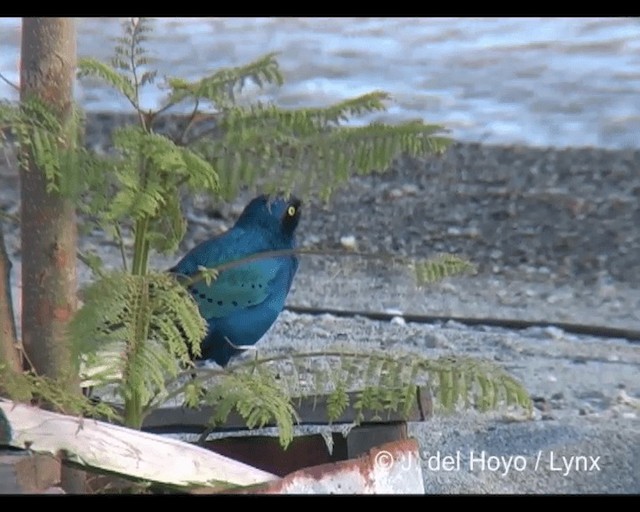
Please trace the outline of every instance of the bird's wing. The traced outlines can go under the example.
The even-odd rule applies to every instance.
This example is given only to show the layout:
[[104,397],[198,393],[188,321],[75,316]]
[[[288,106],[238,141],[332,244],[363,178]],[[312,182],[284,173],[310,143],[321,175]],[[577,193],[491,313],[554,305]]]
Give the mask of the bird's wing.
[[282,264],[281,262],[272,259],[252,262],[224,270],[209,286],[203,280],[193,284],[191,290],[199,304],[201,312],[204,318],[219,318],[228,316],[241,309],[249,308],[263,303],[273,292],[272,285]]
[[[279,280],[278,275],[290,264],[287,257],[259,259],[226,269],[208,286],[203,279],[189,286],[199,305],[202,316],[207,319],[225,317],[241,309],[255,306],[262,303],[274,293],[279,293],[274,287],[274,281]],[[199,267],[213,268],[219,265],[240,259],[256,252],[266,251],[268,249],[245,248],[242,241],[243,234],[233,230],[201,244],[188,253],[171,271],[179,275],[190,276],[198,272]],[[256,246],[261,245],[255,237]],[[238,250],[241,246],[245,250]]]

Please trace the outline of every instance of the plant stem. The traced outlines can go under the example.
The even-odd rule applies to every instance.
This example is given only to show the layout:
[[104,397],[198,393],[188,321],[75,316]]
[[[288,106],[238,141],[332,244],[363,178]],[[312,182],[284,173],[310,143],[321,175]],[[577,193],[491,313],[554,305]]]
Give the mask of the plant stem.
[[148,265],[149,245],[147,238],[149,219],[146,215],[145,217],[136,221],[132,269],[131,271],[133,275],[138,275],[142,276],[146,274]]
[[125,398],[124,421],[125,426],[133,429],[140,430],[142,426],[143,421],[142,406],[140,394],[138,390],[132,390],[131,396]]
[[[138,357],[138,344],[145,343],[147,335],[148,325],[142,325],[139,323],[136,328],[134,335],[134,339],[129,340],[129,355],[127,359],[127,366],[125,374],[125,387],[128,388],[128,393],[125,393],[125,406],[124,419],[125,425],[131,428],[140,429],[142,425],[143,417],[143,405],[141,395],[141,390],[132,384],[131,374],[133,370],[132,365]],[[147,272],[149,249],[149,243],[146,237],[148,228],[149,220],[147,216],[136,221],[135,230],[134,252],[133,256],[132,271],[132,275],[144,276]],[[142,300],[146,302],[148,299],[148,290],[146,286],[142,293]]]

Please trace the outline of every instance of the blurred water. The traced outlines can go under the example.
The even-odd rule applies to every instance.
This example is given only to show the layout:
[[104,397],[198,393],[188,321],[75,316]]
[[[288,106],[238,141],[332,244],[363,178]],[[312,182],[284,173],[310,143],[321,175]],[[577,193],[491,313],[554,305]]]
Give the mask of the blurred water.
[[[396,121],[418,118],[447,125],[458,140],[553,146],[594,146],[614,148],[640,147],[640,18],[480,18],[374,18],[169,18],[156,20],[156,30],[149,46],[160,74],[196,79],[221,66],[241,65],[270,51],[277,51],[286,82],[282,88],[266,90],[266,95],[284,106],[322,105],[379,88],[390,93],[394,100],[388,111],[362,120]],[[78,18],[78,55],[108,59],[113,51],[113,37],[119,35],[120,20],[113,18]],[[0,18],[0,70],[9,80],[18,81],[20,29],[19,18]],[[128,105],[111,91],[96,84],[84,82],[77,87],[77,96],[86,109],[128,111]],[[164,93],[152,84],[143,96],[143,104],[156,107]],[[0,81],[0,97],[16,97],[10,87]]]

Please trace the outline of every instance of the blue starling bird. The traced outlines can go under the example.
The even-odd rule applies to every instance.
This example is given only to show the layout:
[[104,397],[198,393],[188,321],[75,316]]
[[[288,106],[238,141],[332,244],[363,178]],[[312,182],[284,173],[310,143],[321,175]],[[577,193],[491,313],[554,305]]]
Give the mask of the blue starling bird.
[[[259,258],[226,268],[208,286],[203,279],[190,284],[188,288],[198,304],[200,312],[208,325],[208,332],[201,344],[201,359],[213,360],[224,368],[233,356],[242,352],[242,347],[251,346],[258,342],[276,320],[283,308],[298,266],[298,258],[293,255]],[[213,268],[262,252],[291,249],[296,248],[295,233],[300,217],[300,201],[294,197],[289,200],[262,195],[253,199],[245,208],[233,227],[220,235],[199,244],[186,254],[170,271],[179,276],[191,276],[197,273],[200,267]]]

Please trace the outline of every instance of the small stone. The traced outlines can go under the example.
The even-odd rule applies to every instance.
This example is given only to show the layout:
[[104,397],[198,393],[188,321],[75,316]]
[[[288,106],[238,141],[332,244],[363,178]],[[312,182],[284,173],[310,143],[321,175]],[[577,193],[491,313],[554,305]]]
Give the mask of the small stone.
[[454,285],[448,282],[444,282],[440,284],[440,289],[443,291],[451,293],[456,293],[457,289]]
[[403,196],[404,194],[402,190],[398,188],[394,188],[394,189],[389,190],[387,194],[390,199],[397,199]]
[[347,236],[344,236],[340,238],[340,243],[345,249],[350,250],[355,250],[357,247],[356,240],[355,236],[351,235]]
[[426,335],[423,339],[424,341],[424,347],[429,348],[450,348],[449,344],[446,337],[440,333],[436,332],[436,333]]
[[475,227],[471,227],[466,230],[466,235],[470,237],[471,238],[476,238],[480,237],[480,233],[481,234],[479,229]]
[[403,316],[403,311],[399,309],[395,308],[385,308],[384,311],[386,314],[398,316]]
[[558,340],[562,339],[566,336],[563,330],[557,327],[551,326],[544,328],[544,333],[549,337],[553,339]]
[[406,323],[405,319],[401,316],[395,316],[391,319],[390,324],[405,326],[407,324]]
[[551,405],[548,400],[544,397],[538,396],[532,398],[533,404],[535,408],[543,412],[547,412],[551,410]]
[[336,316],[329,313],[326,313],[319,316],[318,319],[320,323],[332,324],[336,322],[337,318]]
[[404,184],[401,188],[404,193],[404,194],[411,195],[417,195],[419,192],[419,187],[413,184]]

